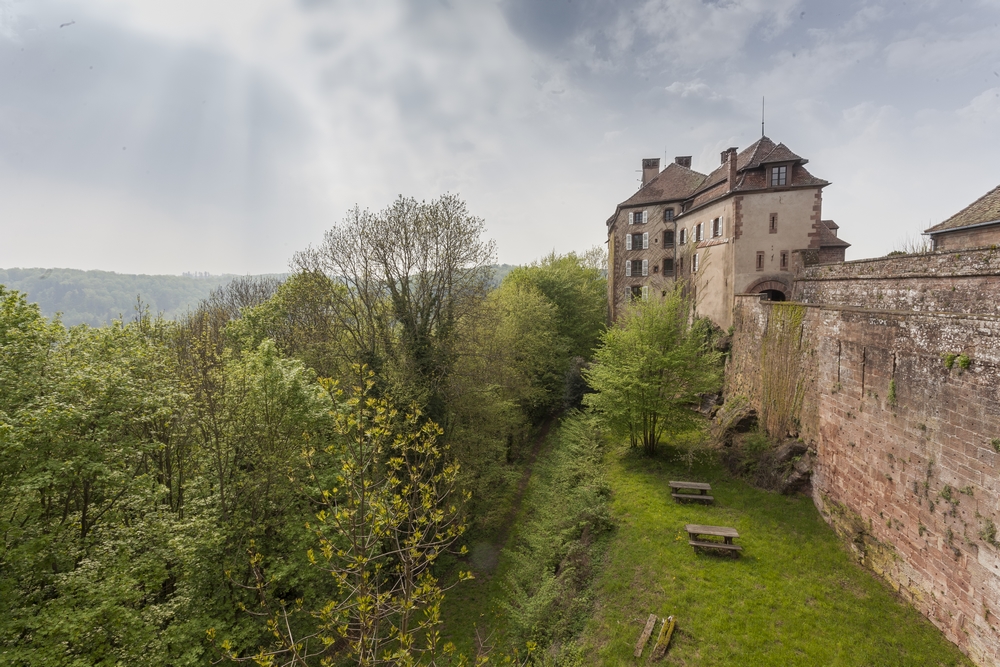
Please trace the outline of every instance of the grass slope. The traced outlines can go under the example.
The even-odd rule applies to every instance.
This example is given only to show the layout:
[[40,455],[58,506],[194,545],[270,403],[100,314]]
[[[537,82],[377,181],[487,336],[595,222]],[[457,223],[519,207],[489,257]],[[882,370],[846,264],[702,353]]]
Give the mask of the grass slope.
[[[729,476],[707,451],[689,467],[684,450],[670,449],[654,460],[619,450],[608,455],[608,477],[614,493],[612,508],[619,525],[595,585],[596,609],[581,637],[586,664],[617,665],[647,663],[650,647],[639,660],[632,657],[635,644],[648,614],[675,615],[679,623],[666,658],[659,664],[711,666],[820,665],[837,666],[972,665],[917,611],[898,600],[887,586],[853,562],[807,497],[786,497],[757,490]],[[732,526],[738,530],[744,550],[740,558],[696,552],[687,544],[686,523]],[[669,479],[711,482],[716,505],[677,504],[670,496]]]

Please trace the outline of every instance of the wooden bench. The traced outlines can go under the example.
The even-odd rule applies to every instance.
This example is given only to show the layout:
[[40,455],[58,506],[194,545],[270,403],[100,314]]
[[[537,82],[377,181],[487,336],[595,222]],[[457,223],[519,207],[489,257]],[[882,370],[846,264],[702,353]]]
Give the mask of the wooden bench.
[[[739,537],[738,533],[735,529],[728,527],[687,524],[685,528],[689,535],[689,545],[696,547],[718,549],[734,552],[738,552],[742,550],[741,546],[733,544],[733,538]],[[722,537],[722,542],[700,539],[702,535]]]
[[[707,483],[688,482],[678,481],[670,481],[669,485],[672,490],[672,497],[676,500],[695,500],[709,502],[713,502],[715,498],[707,493],[711,491],[711,485]],[[681,490],[698,491],[698,493],[694,493],[680,492]]]

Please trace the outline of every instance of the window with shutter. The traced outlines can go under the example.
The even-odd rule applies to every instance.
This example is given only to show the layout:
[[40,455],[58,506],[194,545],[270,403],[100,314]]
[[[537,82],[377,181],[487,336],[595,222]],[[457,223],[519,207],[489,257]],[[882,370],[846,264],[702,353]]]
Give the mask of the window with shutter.
[[695,273],[698,271],[699,265],[699,256],[696,252],[692,258],[692,272]]
[[648,300],[648,290],[649,290],[648,286],[643,286],[641,292],[643,301],[644,300]]
[[687,230],[685,229],[681,229],[679,233],[679,244],[681,245],[685,245],[687,240]]
[[630,277],[631,275],[631,261],[626,261],[625,264],[625,273],[626,277]]
[[625,238],[626,244],[626,250],[631,250],[632,248],[632,235],[627,233]]
[[649,233],[647,232],[643,233],[642,240],[642,248],[644,249],[648,249],[649,245]]
[[647,276],[648,274],[648,260],[643,258],[642,263],[641,272],[642,276]]
[[645,211],[642,211],[642,222],[643,224],[647,223],[647,211],[643,210]]

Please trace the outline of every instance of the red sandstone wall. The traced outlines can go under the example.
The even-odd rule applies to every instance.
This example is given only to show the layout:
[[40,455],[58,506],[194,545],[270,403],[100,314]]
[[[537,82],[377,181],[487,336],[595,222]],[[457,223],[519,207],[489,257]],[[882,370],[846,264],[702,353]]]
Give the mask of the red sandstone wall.
[[[807,307],[803,328],[804,347],[815,362],[805,368],[807,394],[802,415],[802,436],[815,444],[818,456],[813,480],[814,500],[829,522],[846,538],[861,560],[888,580],[952,640],[981,665],[1000,665],[1000,551],[984,531],[992,523],[1000,534],[1000,470],[998,466],[1000,439],[1000,317],[994,315],[930,314],[816,305]],[[738,296],[735,343],[761,339],[772,303]],[[963,352],[970,358],[968,368],[946,368],[941,354]],[[866,281],[855,282],[856,299],[865,300]],[[752,350],[735,348],[734,360],[751,357]],[[911,278],[909,288],[921,289]]]
[[996,291],[1000,286],[1000,251],[987,248],[960,252],[942,252],[855,261],[807,267],[797,277],[795,299],[807,304],[830,304],[887,310],[992,314],[1000,314],[1000,301]]

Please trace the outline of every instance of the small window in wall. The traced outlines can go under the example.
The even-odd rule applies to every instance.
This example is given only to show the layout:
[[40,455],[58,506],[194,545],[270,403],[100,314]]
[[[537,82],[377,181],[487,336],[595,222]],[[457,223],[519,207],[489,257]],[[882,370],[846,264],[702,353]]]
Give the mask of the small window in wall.
[[719,217],[712,220],[712,237],[714,238],[722,236],[723,232],[723,217]]
[[671,247],[674,245],[675,233],[673,230],[666,230],[664,233],[664,247]]
[[694,241],[699,242],[704,239],[703,232],[703,223],[698,223],[695,228],[695,236]]
[[643,287],[637,286],[632,286],[625,289],[629,290],[629,295],[631,299],[638,299],[642,297]]
[[756,271],[763,271],[764,267],[764,259],[765,253],[762,251],[758,251],[756,254]]
[[788,252],[783,250],[780,254],[780,266],[781,270],[788,270]]
[[673,273],[673,268],[674,262],[673,258],[665,258],[663,261],[663,273],[665,276]]
[[699,256],[696,252],[692,258],[692,273],[697,273],[699,266]]
[[777,233],[777,213],[771,213],[769,217],[769,233]]
[[787,177],[787,166],[777,166],[771,168],[771,187],[786,185]]
[[682,257],[678,258],[677,268],[677,272],[679,273],[683,273],[684,267],[684,259],[685,258]]
[[626,262],[626,277],[637,276],[644,276],[648,275],[648,260],[631,260]]
[[679,245],[685,245],[687,241],[687,229],[681,229],[679,233]]
[[664,211],[664,221],[672,221],[674,218],[674,208],[666,208]]
[[655,264],[654,264],[653,268],[653,272],[654,274],[659,272],[659,265]]

